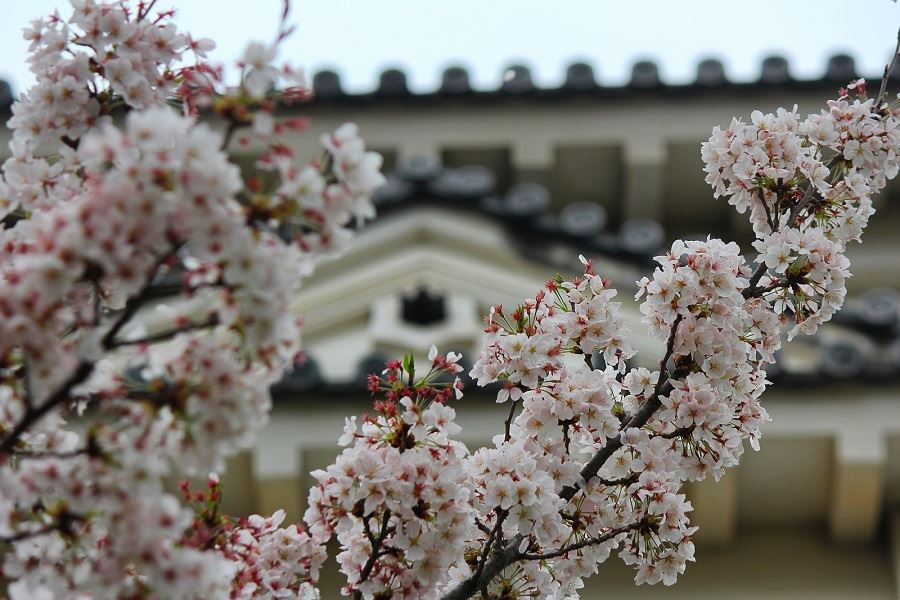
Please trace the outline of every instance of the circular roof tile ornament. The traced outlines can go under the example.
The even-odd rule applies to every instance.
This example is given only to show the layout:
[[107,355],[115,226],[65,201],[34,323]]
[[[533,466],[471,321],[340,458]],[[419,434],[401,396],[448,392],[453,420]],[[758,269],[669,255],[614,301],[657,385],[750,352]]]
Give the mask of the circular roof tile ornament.
[[460,66],[452,66],[447,68],[443,71],[440,92],[449,95],[458,95],[468,93],[472,91],[468,71],[464,68]]
[[789,374],[784,368],[783,359],[783,353],[781,348],[774,353],[775,363],[764,363],[761,368],[764,370],[766,379],[773,382]]
[[759,82],[770,85],[777,85],[787,83],[792,80],[787,59],[782,56],[774,55],[766,57],[762,62]]
[[510,94],[526,94],[534,91],[535,89],[530,69],[523,65],[512,65],[505,70],[503,74],[503,81],[501,86],[501,90]]
[[633,65],[630,83],[632,87],[645,89],[657,87],[661,85],[658,67],[654,61],[638,61]]
[[0,80],[0,108],[8,108],[13,104],[14,98],[10,84],[4,80]]
[[640,255],[651,255],[661,248],[665,240],[665,231],[661,224],[654,220],[645,218],[635,218],[624,222],[618,232],[618,242],[623,250],[630,253]]
[[829,58],[825,77],[832,81],[840,83],[845,85],[858,77],[856,70],[854,58],[847,54],[838,54]]
[[707,87],[715,87],[724,85],[728,82],[723,64],[720,60],[714,59],[707,59],[700,62],[697,67],[696,80],[696,85]]
[[345,95],[342,86],[339,74],[331,70],[324,70],[316,73],[313,77],[313,88],[314,96],[320,99],[327,100],[341,97]]
[[861,295],[855,311],[858,319],[866,327],[878,330],[887,335],[895,333],[900,323],[900,293],[896,290],[888,288],[874,288],[867,291]]
[[376,206],[385,206],[398,203],[407,200],[413,196],[415,192],[415,186],[411,182],[394,175],[389,175],[381,186],[375,190],[373,197],[373,201]]
[[278,393],[296,393],[308,391],[316,388],[320,386],[322,382],[321,373],[315,360],[311,357],[307,356],[301,363],[297,364],[277,383],[273,387],[273,392]]
[[398,97],[411,95],[407,85],[407,79],[406,75],[402,70],[396,69],[387,69],[381,73],[379,80],[378,94],[383,96]]
[[438,177],[429,184],[429,190],[436,195],[450,198],[479,199],[492,193],[496,185],[496,177],[489,168],[478,165],[470,165],[454,169],[447,169]]
[[564,207],[559,216],[559,227],[565,233],[573,237],[584,238],[592,237],[600,233],[607,224],[607,214],[605,209],[597,203],[589,202],[574,202]]
[[438,177],[442,171],[442,167],[440,161],[435,157],[428,155],[413,155],[400,160],[395,168],[395,172],[399,177],[412,182],[424,182],[432,180]]
[[564,86],[567,90],[574,91],[588,91],[596,89],[598,85],[596,81],[593,67],[589,64],[584,62],[577,62],[569,65],[566,70],[566,74]]
[[517,183],[509,189],[503,200],[505,212],[512,216],[521,218],[536,217],[548,209],[550,205],[551,199],[549,190],[541,184],[530,182]]
[[819,369],[825,375],[837,379],[850,379],[860,376],[865,371],[868,361],[867,353],[861,345],[850,340],[837,340],[821,345],[819,355]]

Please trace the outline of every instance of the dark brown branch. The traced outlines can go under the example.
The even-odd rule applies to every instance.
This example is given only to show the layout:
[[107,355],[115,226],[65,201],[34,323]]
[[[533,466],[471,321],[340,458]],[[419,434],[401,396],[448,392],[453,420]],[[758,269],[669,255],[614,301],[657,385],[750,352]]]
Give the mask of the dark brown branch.
[[219,324],[219,320],[217,315],[213,315],[203,321],[196,323],[190,323],[183,326],[149,335],[140,338],[120,340],[113,343],[113,347],[119,347],[133,345],[151,344],[169,340],[181,333],[200,330],[215,326]]
[[27,410],[21,419],[7,436],[0,443],[0,456],[11,454],[22,435],[48,413],[68,399],[72,388],[84,382],[93,371],[94,363],[81,362],[57,390],[43,404]]
[[767,268],[765,262],[760,262],[757,266],[750,279],[748,287],[743,290],[743,294],[745,299],[750,297],[750,294],[755,293],[756,287],[761,278],[767,272]]
[[83,455],[89,454],[89,448],[84,448],[63,452],[57,451],[15,451],[15,458],[19,460],[32,459],[41,459],[50,458],[63,459],[74,458]]
[[584,362],[585,362],[589,369],[593,369],[592,354],[590,353],[585,352],[583,355]]
[[885,67],[884,73],[882,78],[878,96],[875,103],[875,108],[878,109],[883,102],[887,91],[887,87],[890,77],[900,53],[900,30],[898,30],[897,43],[894,52],[890,61]]
[[104,349],[108,350],[113,348],[115,338],[124,326],[128,324],[148,299],[148,291],[151,287],[154,280],[159,269],[165,262],[176,253],[180,245],[173,248],[166,254],[159,259],[151,270],[143,287],[139,293],[128,300],[124,309],[118,316],[111,327],[104,336],[102,340],[102,345]]
[[[674,344],[678,329],[683,317],[679,315],[673,323],[668,340],[666,351],[660,362],[659,378],[653,393],[642,405],[636,414],[629,421],[623,429],[643,427],[661,405],[660,397],[670,392],[672,388],[668,378],[664,376],[667,372],[666,365],[674,352]],[[623,445],[619,436],[609,440],[591,459],[581,470],[580,477],[585,485],[593,479],[606,462]],[[560,497],[568,501],[578,492],[579,487],[573,486],[568,486],[561,491]]]
[[493,553],[485,564],[479,578],[470,577],[442,597],[442,600],[466,600],[485,587],[505,568],[517,560],[519,553],[518,549],[524,537],[520,534],[512,538],[503,549]]
[[[497,521],[490,533],[486,541],[477,567],[473,577],[476,581],[480,581],[492,546],[495,539],[497,539],[503,523],[508,513],[498,508],[496,512],[498,516]],[[487,580],[480,585],[479,588],[484,588],[491,580]],[[502,537],[500,537],[501,542],[502,544]]]
[[[797,221],[801,213],[809,204],[815,196],[816,189],[814,184],[810,183],[803,196],[792,209],[787,220],[787,224],[789,228],[793,228],[797,225]],[[829,162],[829,167],[834,165]]]
[[48,534],[56,530],[58,528],[48,525],[39,529],[24,531],[8,536],[0,536],[0,544],[9,544],[28,539],[42,535]]
[[560,557],[577,550],[593,545],[601,544],[610,540],[622,534],[638,529],[643,525],[643,520],[629,525],[614,529],[600,536],[589,538],[562,548],[553,552],[542,554],[532,554],[524,553],[519,555],[517,559],[524,560],[545,560]]
[[610,479],[597,478],[594,480],[601,485],[608,487],[623,486],[632,484],[638,481],[639,477],[639,473],[631,473],[630,475],[615,479]]
[[[71,390],[85,381],[93,372],[95,364],[90,362],[80,362],[66,380],[41,405],[28,408],[22,418],[11,431],[0,442],[0,456],[12,454],[22,435],[26,432],[37,422],[54,409],[64,403],[70,398]],[[115,337],[128,322],[134,317],[146,300],[145,293],[159,268],[178,248],[174,248],[160,259],[148,275],[144,286],[138,294],[129,299],[123,311],[118,315],[110,328],[103,337],[101,341],[102,348],[107,351],[113,348]]]
[[[357,585],[367,580],[373,570],[378,558],[382,555],[380,551],[381,545],[386,538],[391,515],[391,511],[387,510],[383,515],[381,529],[376,539],[372,533],[367,518],[363,519],[363,524],[372,546],[372,552],[360,573],[360,577]],[[361,593],[357,590],[354,595],[354,598],[358,599],[362,598]]]
[[674,345],[679,325],[683,319],[683,315],[679,314],[676,318],[672,325],[667,343],[665,352],[659,363],[659,371],[658,380],[651,398],[658,397],[664,383],[663,373],[667,373],[667,365],[674,352]]
[[565,452],[567,456],[569,454],[570,444],[571,443],[570,436],[570,427],[573,425],[574,421],[573,419],[569,419],[564,421],[558,421],[558,424],[562,426],[562,430]]
[[505,427],[504,432],[505,430],[504,439],[505,441],[509,441],[511,437],[510,431],[512,422],[519,400],[511,400],[511,404],[508,416],[504,423]]

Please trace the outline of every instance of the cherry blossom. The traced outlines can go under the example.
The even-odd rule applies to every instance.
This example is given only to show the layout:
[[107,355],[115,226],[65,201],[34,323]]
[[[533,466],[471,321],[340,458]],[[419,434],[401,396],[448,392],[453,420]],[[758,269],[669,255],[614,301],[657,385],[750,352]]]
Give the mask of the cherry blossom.
[[[13,106],[11,154],[0,182],[0,437],[0,573],[12,598],[318,598],[317,581],[328,541],[337,540],[345,594],[361,598],[572,597],[613,553],[635,569],[635,583],[672,585],[694,559],[692,507],[681,490],[684,482],[722,477],[749,446],[757,449],[768,415],[760,400],[782,339],[812,333],[843,305],[850,268],[846,247],[859,239],[874,211],[872,199],[900,169],[900,102],[887,96],[885,81],[872,99],[863,80],[853,81],[819,112],[805,117],[783,108],[715,128],[701,150],[708,184],[740,212],[750,211],[756,257],[748,261],[737,244],[715,239],[674,242],[637,286],[643,323],[664,348],[653,369],[633,366],[634,348],[612,284],[588,258],[576,277],[558,276],[512,310],[492,306],[471,376],[480,385],[495,384],[509,414],[489,446],[470,451],[461,441],[453,402],[462,396],[460,356],[431,349],[421,370],[411,353],[368,378],[375,415],[347,419],[334,463],[315,472],[304,523],[285,523],[285,512],[236,518],[222,514],[219,472],[229,456],[252,445],[272,410],[269,389],[302,354],[300,318],[290,310],[294,297],[319,260],[341,253],[359,226],[374,215],[371,195],[383,182],[380,156],[367,150],[355,124],[345,124],[320,138],[323,157],[303,162],[283,137],[306,129],[305,117],[281,117],[278,109],[310,97],[301,68],[276,63],[282,41],[291,33],[286,4],[273,42],[250,41],[238,63],[238,86],[225,86],[225,68],[208,60],[214,42],[177,30],[171,10],[154,11],[155,4],[72,0],[72,14],[35,20],[25,31],[35,83]],[[263,148],[255,163],[243,172],[229,159],[234,140]],[[208,478],[202,492],[183,484],[181,498],[165,482],[183,476]]]
[[[200,544],[182,536],[196,527],[193,509],[165,489],[167,478],[222,469],[226,457],[253,444],[271,409],[269,388],[300,355],[300,319],[290,308],[299,286],[322,256],[340,251],[356,227],[373,214],[371,194],[381,184],[380,157],[367,151],[353,126],[341,127],[321,159],[305,163],[285,151],[282,134],[303,129],[304,120],[275,118],[276,104],[301,100],[299,71],[271,66],[287,32],[285,11],[276,41],[253,53],[246,90],[230,90],[221,84],[221,69],[206,61],[214,43],[176,30],[171,11],[152,12],[153,3],[107,3],[83,0],[73,3],[72,15],[35,21],[27,31],[36,83],[13,105],[11,157],[3,166],[3,229],[0,233],[0,355],[4,376],[0,391],[0,536],[10,547],[0,567],[12,598],[53,597],[112,598],[141,596],[167,598],[319,597],[315,585],[325,550],[298,525],[282,525],[284,514],[251,518]],[[249,129],[256,114],[266,114],[274,123],[255,130],[267,148],[256,170],[244,174],[229,160],[228,147],[234,133]],[[225,119],[225,132],[197,120],[200,110],[212,110]],[[154,295],[160,279],[181,282],[162,302]]]

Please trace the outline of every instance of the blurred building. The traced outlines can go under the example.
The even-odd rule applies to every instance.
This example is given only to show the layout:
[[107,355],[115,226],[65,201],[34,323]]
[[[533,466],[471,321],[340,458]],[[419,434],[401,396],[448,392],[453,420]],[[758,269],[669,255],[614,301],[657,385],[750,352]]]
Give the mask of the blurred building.
[[[276,388],[273,418],[254,449],[232,461],[226,479],[226,500],[233,512],[268,512],[284,506],[295,519],[303,512],[310,471],[332,462],[345,416],[363,413],[370,407],[363,376],[410,349],[424,356],[431,344],[472,357],[481,340],[482,317],[493,303],[513,306],[535,293],[554,273],[578,273],[578,254],[593,256],[601,272],[612,279],[635,333],[636,364],[654,368],[663,348],[647,339],[633,295],[635,281],[652,269],[651,257],[675,238],[712,235],[746,243],[751,237],[749,224],[704,184],[699,148],[715,124],[726,126],[732,117],[798,104],[801,114],[816,111],[857,73],[850,56],[831,57],[820,80],[796,81],[783,57],[766,58],[755,83],[732,83],[717,60],[700,62],[693,84],[668,86],[652,62],[636,63],[628,86],[601,86],[589,64],[570,65],[560,89],[536,88],[526,67],[512,66],[493,91],[473,91],[464,68],[447,68],[438,91],[410,94],[403,71],[385,70],[374,93],[345,95],[337,73],[321,72],[314,77],[315,101],[299,109],[312,118],[311,131],[295,140],[302,157],[316,152],[318,135],[346,121],[356,121],[369,145],[384,154],[388,181],[377,197],[379,217],[364,229],[346,255],[322,265],[297,298],[297,311],[304,315],[307,359]],[[699,531],[697,560],[674,588],[633,587],[630,570],[612,557],[588,583],[583,598],[895,598],[900,584],[900,493],[900,198],[900,181],[894,181],[879,200],[863,245],[850,249],[854,275],[845,311],[812,339],[798,340],[785,349],[764,402],[775,420],[765,428],[761,452],[751,452],[721,480],[687,486]],[[495,405],[492,394],[471,385],[457,407],[463,440],[472,447],[485,444],[501,429],[506,410]],[[338,598],[336,570],[330,560],[322,597]]]

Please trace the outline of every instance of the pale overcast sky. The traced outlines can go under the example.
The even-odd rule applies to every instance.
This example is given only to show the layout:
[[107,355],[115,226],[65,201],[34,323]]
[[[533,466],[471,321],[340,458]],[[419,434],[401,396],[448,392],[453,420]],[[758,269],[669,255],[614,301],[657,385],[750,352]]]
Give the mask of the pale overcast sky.
[[[787,56],[796,78],[820,77],[829,55],[839,52],[851,53],[863,75],[878,76],[893,47],[900,22],[900,4],[884,0],[725,0],[643,1],[431,0],[294,0],[292,17],[299,29],[284,47],[284,55],[310,72],[329,67],[341,72],[346,89],[368,91],[375,87],[379,71],[397,65],[409,73],[411,87],[419,92],[436,88],[443,66],[459,63],[469,68],[476,87],[495,88],[504,66],[519,61],[531,66],[538,84],[555,85],[562,81],[564,66],[576,59],[592,62],[603,84],[620,84],[627,81],[633,62],[647,58],[657,61],[666,82],[690,82],[698,61],[711,56],[723,60],[732,80],[754,80],[763,56],[774,52]],[[248,39],[271,40],[282,0],[160,0],[158,6],[176,6],[179,25],[200,37],[213,37],[220,45],[213,57],[225,62],[237,57]],[[58,8],[66,16],[70,4],[60,0],[2,0],[4,17],[0,25],[0,76],[10,81],[18,94],[30,81],[21,29],[29,20]]]

